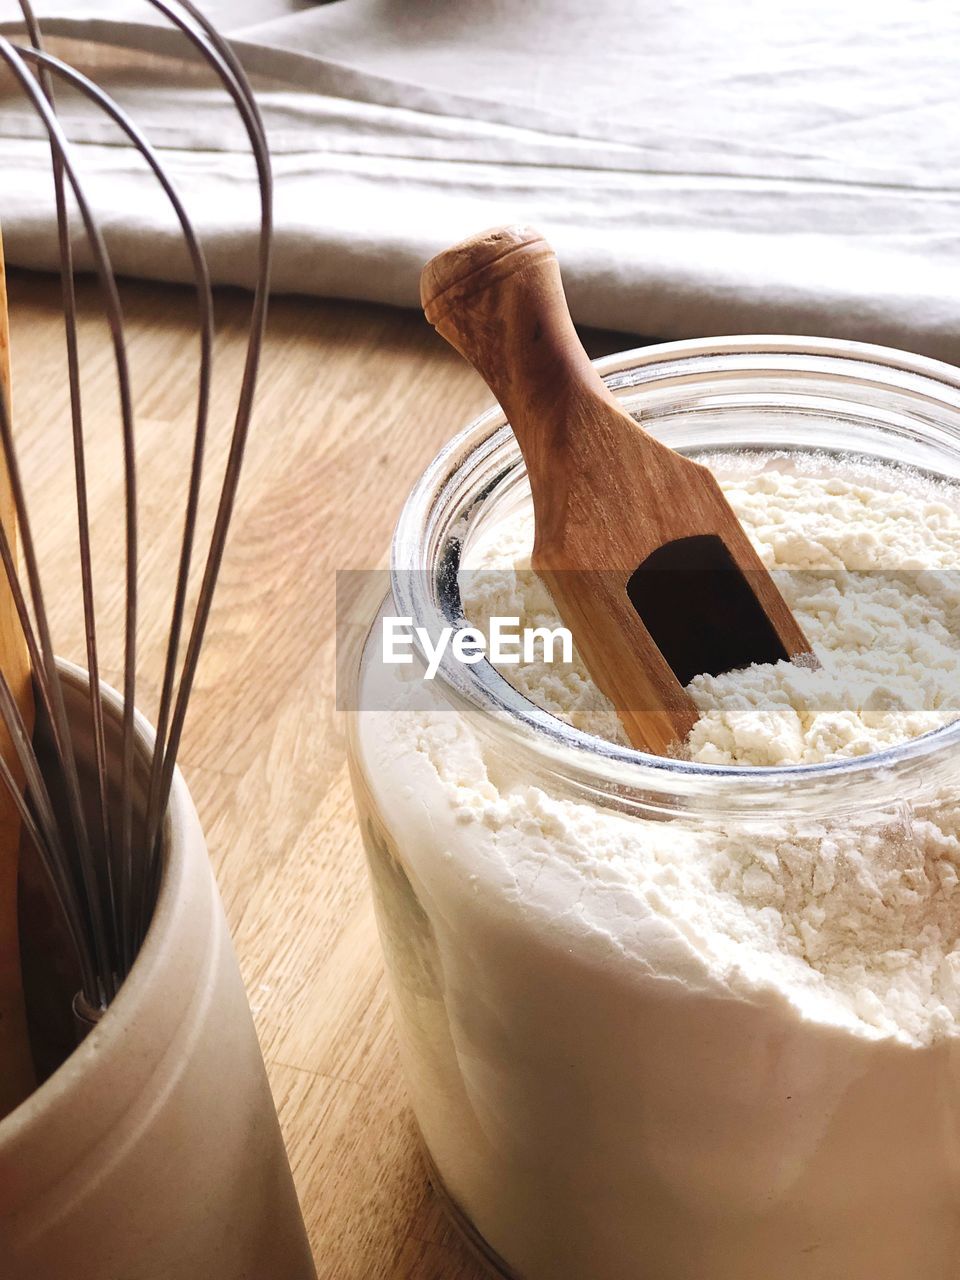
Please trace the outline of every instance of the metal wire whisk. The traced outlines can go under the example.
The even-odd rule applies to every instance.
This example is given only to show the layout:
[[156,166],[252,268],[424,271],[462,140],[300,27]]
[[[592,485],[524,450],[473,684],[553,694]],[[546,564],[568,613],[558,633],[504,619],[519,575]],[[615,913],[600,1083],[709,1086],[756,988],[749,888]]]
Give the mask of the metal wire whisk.
[[[96,761],[95,821],[89,820],[44,598],[42,578],[18,461],[9,403],[0,395],[0,438],[22,543],[22,571],[7,531],[0,524],[0,556],[29,652],[38,717],[44,717],[53,749],[53,763],[42,766],[5,672],[0,671],[0,710],[26,783],[24,792],[10,764],[0,756],[0,773],[43,864],[76,951],[84,1006],[95,1014],[110,1003],[133,964],[148,926],[161,877],[163,822],[190,698],[234,504],[251,416],[266,317],[272,234],[272,179],[263,122],[245,74],[233,51],[191,0],[147,0],[184,36],[184,45],[212,69],[235,106],[247,134],[259,181],[258,274],[250,308],[247,350],[228,454],[192,617],[188,618],[188,585],[194,560],[213,366],[214,306],[205,254],[187,212],[149,140],[122,108],[92,80],[46,50],[32,4],[19,0],[27,38],[22,44],[0,37],[0,59],[44,127],[49,140],[56,207],[69,390],[82,600],[89,676],[89,711]],[[120,298],[109,251],[56,111],[58,81],[85,96],[118,127],[145,160],[178,221],[192,266],[199,344],[198,390],[191,460],[183,508],[183,528],[170,619],[145,814],[134,812],[134,784],[138,600],[138,517],[135,407]],[[108,773],[94,597],[95,567],[91,551],[72,233],[77,218],[89,247],[103,313],[110,331],[119,392],[125,501],[124,526],[126,588],[121,768],[118,783]]]

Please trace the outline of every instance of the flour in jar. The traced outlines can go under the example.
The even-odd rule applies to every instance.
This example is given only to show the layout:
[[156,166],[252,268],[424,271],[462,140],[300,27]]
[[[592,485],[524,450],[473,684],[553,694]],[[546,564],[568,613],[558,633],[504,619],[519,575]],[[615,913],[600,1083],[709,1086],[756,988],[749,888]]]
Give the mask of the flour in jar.
[[[821,665],[811,670],[785,662],[694,679],[688,688],[701,714],[681,753],[704,764],[767,766],[808,764],[874,753],[960,718],[960,589],[960,501],[951,489],[898,469],[844,462],[840,472],[827,459],[748,455],[710,459],[728,499],[813,645]],[[610,831],[605,821],[593,836],[639,892],[701,950],[710,968],[739,990],[776,983],[808,1013],[919,1044],[955,1032],[960,1014],[960,814],[951,802],[909,815],[909,831],[852,821],[829,832],[803,835],[787,826],[722,827],[690,843],[679,828]],[[471,550],[462,581],[466,615],[481,629],[492,615],[520,617],[522,626],[557,626],[560,620],[547,590],[528,566],[534,531],[531,512],[483,537]],[[503,674],[531,701],[583,731],[627,744],[615,712],[575,654],[571,664],[538,662],[503,668]]]

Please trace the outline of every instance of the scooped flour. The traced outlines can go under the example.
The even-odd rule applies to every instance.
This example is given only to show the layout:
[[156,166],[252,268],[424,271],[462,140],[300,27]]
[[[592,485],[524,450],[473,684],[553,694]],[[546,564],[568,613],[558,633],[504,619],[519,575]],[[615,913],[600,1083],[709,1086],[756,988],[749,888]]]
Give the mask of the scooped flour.
[[[811,763],[870,753],[942,726],[960,716],[960,591],[950,570],[960,563],[960,509],[947,491],[899,472],[845,466],[842,479],[809,461],[742,459],[715,465],[725,493],[768,567],[777,573],[778,584],[816,651],[822,667],[812,670],[784,662],[693,680],[689,688],[701,713],[683,753],[702,763],[765,766]],[[735,988],[778,982],[802,1008],[921,1044],[956,1030],[960,1015],[960,813],[946,804],[931,814],[910,814],[906,828],[849,825],[827,836],[771,824],[743,831],[721,827],[689,848],[677,827],[620,830],[615,855],[644,897],[692,938]],[[529,567],[534,523],[529,515],[474,549],[463,582],[466,612],[482,628],[491,615],[520,616],[522,626],[557,626],[559,618],[547,590]],[[599,692],[576,654],[573,662],[503,667],[503,673],[526,697],[579,729],[623,743],[627,741],[612,704]]]

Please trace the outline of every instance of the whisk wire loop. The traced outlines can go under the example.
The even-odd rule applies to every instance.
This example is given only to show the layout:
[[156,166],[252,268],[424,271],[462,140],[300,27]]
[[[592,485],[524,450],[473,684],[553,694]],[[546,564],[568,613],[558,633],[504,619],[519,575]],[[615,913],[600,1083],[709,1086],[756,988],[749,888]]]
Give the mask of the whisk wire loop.
[[[14,797],[26,837],[37,848],[77,953],[84,1008],[103,1009],[116,993],[135,960],[150,919],[162,869],[162,829],[187,712],[231,520],[251,417],[266,321],[272,237],[272,180],[265,128],[248,80],[236,54],[191,0],[147,0],[185,36],[185,41],[216,75],[242,120],[254,160],[260,197],[256,279],[250,310],[248,343],[227,456],[193,613],[183,644],[192,564],[195,552],[210,413],[214,342],[214,305],[208,264],[186,207],[146,134],[100,85],[47,50],[31,0],[20,0],[28,45],[0,37],[0,64],[11,74],[48,135],[54,184],[66,348],[86,659],[90,680],[90,712],[96,771],[96,820],[91,828],[55,654],[36,549],[8,406],[0,403],[0,438],[20,534],[29,605],[8,534],[0,525],[0,555],[31,660],[35,688],[52,745],[57,785],[49,785],[8,682],[0,671],[0,716],[8,729],[26,785],[25,797],[11,763],[0,758],[0,781]],[[134,808],[138,601],[138,509],[135,407],[120,295],[107,245],[58,116],[55,79],[81,94],[117,126],[143,158],[175,215],[191,263],[199,339],[196,410],[175,583],[165,650],[155,739],[143,808]],[[119,777],[111,777],[99,683],[100,667],[88,493],[70,193],[79,216],[113,349],[119,398],[124,492],[125,606]],[[66,812],[58,813],[53,794],[66,798]]]

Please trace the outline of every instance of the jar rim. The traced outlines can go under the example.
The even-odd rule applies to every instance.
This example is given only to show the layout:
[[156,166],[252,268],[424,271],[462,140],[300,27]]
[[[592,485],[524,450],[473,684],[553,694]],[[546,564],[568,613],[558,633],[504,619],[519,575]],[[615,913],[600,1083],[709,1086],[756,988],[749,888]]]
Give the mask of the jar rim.
[[[896,796],[906,798],[913,784],[936,782],[931,768],[960,749],[960,720],[874,753],[817,763],[770,766],[711,764],[655,755],[609,741],[573,727],[528,700],[486,660],[469,667],[445,657],[433,681],[487,733],[519,750],[532,764],[587,789],[636,796],[658,795],[669,810],[697,798],[731,814],[770,808],[771,792],[793,795],[802,803],[829,797],[836,803],[840,787],[854,810],[874,791],[891,799],[890,782],[896,777]],[[615,353],[593,362],[613,392],[666,380],[684,361],[708,367],[738,361],[745,372],[769,370],[788,375],[811,372],[847,381],[866,379],[875,388],[905,391],[935,410],[936,444],[960,457],[960,371],[934,359],[882,346],[843,340],[779,335],[747,335],[665,342]],[[439,516],[463,486],[466,472],[486,454],[503,447],[514,435],[496,403],[460,430],[434,457],[415,484],[401,512],[392,543],[391,580],[394,601],[400,612],[429,627],[452,616],[440,611],[433,580]],[[957,425],[937,419],[936,406],[957,417]]]

